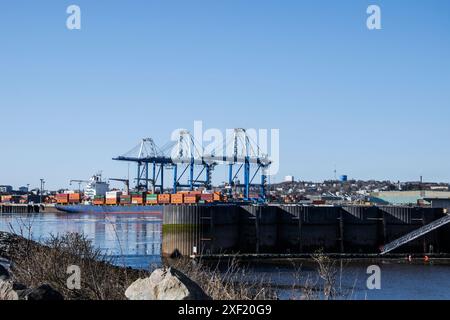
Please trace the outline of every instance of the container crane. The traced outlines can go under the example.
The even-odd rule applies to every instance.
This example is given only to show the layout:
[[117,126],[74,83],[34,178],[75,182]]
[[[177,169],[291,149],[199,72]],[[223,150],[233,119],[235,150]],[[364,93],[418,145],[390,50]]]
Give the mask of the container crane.
[[[217,165],[221,164],[228,165],[228,181],[231,192],[233,187],[244,187],[244,200],[250,200],[250,188],[255,177],[259,172],[261,176],[259,197],[259,201],[266,202],[267,171],[272,162],[267,155],[261,153],[261,149],[251,138],[247,131],[239,128],[233,131],[233,154],[229,155],[226,148],[216,153],[204,154],[204,150],[197,144],[193,136],[186,130],[180,130],[178,139],[167,144],[159,149],[151,138],[142,139],[141,143],[124,155],[112,159],[114,160],[132,162],[137,163],[137,186],[141,188],[141,181],[145,183],[144,187],[148,190],[148,183],[152,182],[152,189],[159,185],[161,191],[164,190],[164,169],[173,169],[173,190],[175,194],[180,186],[192,190],[196,187],[204,186],[210,190],[211,186],[212,172]],[[244,175],[244,184],[238,186],[235,182],[242,171]],[[186,184],[181,184],[180,180],[187,172],[188,180]],[[152,179],[149,179],[149,163],[153,166]],[[195,171],[195,166],[202,166],[201,170],[196,176]],[[251,166],[256,166],[256,170],[251,174]],[[204,180],[199,180],[202,174],[206,175]],[[240,167],[234,172],[235,165]],[[224,154],[219,157],[215,154]],[[155,172],[158,167],[158,173]]]
[[130,188],[130,184],[129,179],[110,178],[109,181],[114,181],[123,182],[125,185],[125,190],[127,194],[129,194]]
[[78,183],[79,188],[78,189],[78,190],[81,194],[81,185],[84,183],[89,183],[89,181],[85,180],[70,180],[69,186],[70,185],[72,185],[74,183]]

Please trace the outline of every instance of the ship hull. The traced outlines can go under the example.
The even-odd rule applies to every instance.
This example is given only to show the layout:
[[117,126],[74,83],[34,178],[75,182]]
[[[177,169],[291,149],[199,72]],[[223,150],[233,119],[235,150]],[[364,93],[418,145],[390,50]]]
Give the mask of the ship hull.
[[112,214],[147,214],[162,215],[163,207],[159,205],[149,206],[143,205],[145,206],[132,205],[128,206],[110,205],[107,206],[105,205],[58,205],[55,207],[60,211],[73,214],[79,213]]

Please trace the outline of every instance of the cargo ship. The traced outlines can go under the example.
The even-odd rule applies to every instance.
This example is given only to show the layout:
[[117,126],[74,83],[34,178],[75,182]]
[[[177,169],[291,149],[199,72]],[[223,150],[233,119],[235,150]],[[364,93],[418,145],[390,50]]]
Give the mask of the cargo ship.
[[209,193],[204,193],[200,191],[182,191],[175,194],[156,194],[145,192],[132,192],[129,194],[124,194],[120,191],[109,191],[104,195],[95,195],[92,201],[86,201],[83,205],[81,194],[73,193],[56,195],[57,203],[55,207],[60,211],[71,213],[91,213],[114,214],[150,214],[161,215],[163,210],[163,205],[191,205],[213,203],[218,203],[226,200],[219,192]]
[[56,205],[55,208],[60,211],[72,214],[84,213],[93,214],[143,214],[162,215],[162,205],[145,205],[141,206],[135,205],[129,205],[125,206],[121,205],[99,205],[85,204],[71,205]]

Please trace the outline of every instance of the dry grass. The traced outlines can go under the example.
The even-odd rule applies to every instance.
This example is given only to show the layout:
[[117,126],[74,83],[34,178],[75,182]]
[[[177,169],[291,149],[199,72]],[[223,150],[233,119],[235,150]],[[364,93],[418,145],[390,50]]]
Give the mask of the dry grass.
[[[110,258],[94,247],[91,241],[84,236],[76,233],[70,233],[59,236],[53,236],[42,245],[22,237],[0,232],[0,254],[8,258],[13,262],[12,270],[17,282],[24,284],[29,287],[36,287],[44,284],[48,284],[61,293],[66,299],[75,300],[125,300],[124,294],[129,285],[139,278],[147,277],[149,272],[114,266]],[[218,262],[215,266],[198,261],[182,259],[171,260],[170,265],[182,272],[199,285],[213,300],[270,300],[277,299],[277,288],[270,280],[263,277],[256,278],[252,272],[238,263],[236,258],[228,262],[224,269]],[[335,260],[329,258],[321,252],[317,252],[312,258],[317,267],[317,275],[304,279],[301,268],[294,269],[290,300],[319,300],[344,299],[349,294],[343,292],[337,284],[338,271]],[[70,265],[75,265],[81,268],[81,290],[70,290],[67,286],[67,280],[69,276],[67,269]]]
[[[8,250],[5,255],[13,262],[12,271],[16,281],[30,287],[36,287],[44,284],[48,284],[61,293],[66,299],[77,300],[121,300],[125,299],[124,293],[127,287],[135,280],[149,274],[132,269],[116,267],[111,264],[111,260],[98,249],[95,249],[91,242],[85,236],[75,233],[70,233],[60,236],[53,236],[42,245],[18,236],[10,236]],[[80,267],[81,273],[81,290],[70,290],[67,285],[67,279],[71,276],[67,272],[67,268],[73,265]]]
[[229,261],[224,270],[220,270],[218,262],[213,268],[209,265],[205,264],[201,261],[196,261],[183,259],[172,261],[171,266],[181,271],[194,281],[214,300],[272,300],[277,299],[276,293],[269,280],[262,278],[255,280],[251,275],[246,268],[239,265],[236,259]]

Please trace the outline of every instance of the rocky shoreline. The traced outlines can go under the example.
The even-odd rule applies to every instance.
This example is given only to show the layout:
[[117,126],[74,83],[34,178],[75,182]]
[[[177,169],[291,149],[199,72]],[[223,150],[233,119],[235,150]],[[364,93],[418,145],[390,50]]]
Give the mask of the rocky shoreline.
[[[82,236],[74,234],[52,240],[44,245],[10,233],[0,232],[0,300],[134,300],[206,300],[211,299],[200,286],[178,270],[173,268],[165,268],[155,269],[152,273],[135,269],[118,267],[102,259],[95,259],[103,257]],[[67,265],[80,266],[80,288],[73,288],[69,286],[71,274],[67,274]]]

